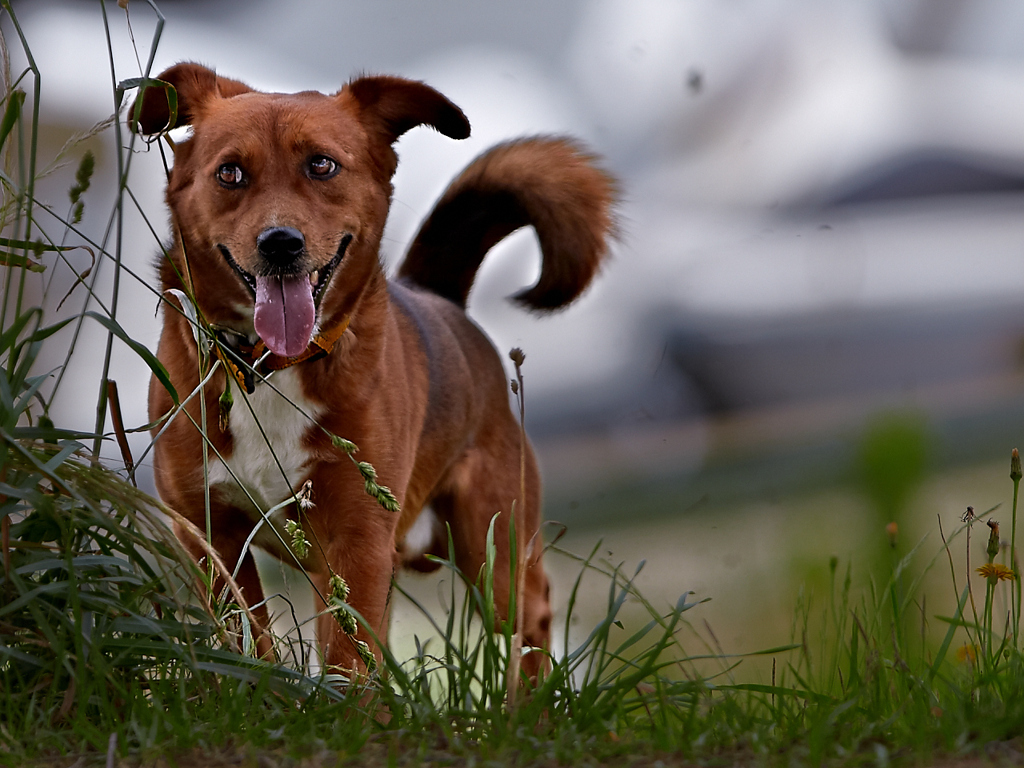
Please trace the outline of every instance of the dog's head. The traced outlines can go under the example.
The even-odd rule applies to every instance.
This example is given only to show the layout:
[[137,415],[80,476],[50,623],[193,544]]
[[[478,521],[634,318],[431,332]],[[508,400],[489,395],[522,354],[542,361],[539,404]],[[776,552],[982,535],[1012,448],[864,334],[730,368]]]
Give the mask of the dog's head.
[[377,265],[377,251],[388,211],[397,159],[391,144],[401,135],[417,125],[429,125],[453,139],[467,138],[471,127],[462,112],[440,93],[422,83],[391,77],[361,77],[331,96],[311,91],[293,94],[262,93],[196,64],[182,63],[167,70],[158,77],[175,88],[176,112],[165,90],[149,87],[129,113],[134,129],[149,136],[182,125],[192,125],[192,136],[176,145],[167,198],[184,253],[174,255],[189,262],[174,265],[181,275],[189,274],[200,303],[225,303],[245,315],[251,310],[256,331],[273,353],[292,358],[305,350],[318,325],[356,293]]

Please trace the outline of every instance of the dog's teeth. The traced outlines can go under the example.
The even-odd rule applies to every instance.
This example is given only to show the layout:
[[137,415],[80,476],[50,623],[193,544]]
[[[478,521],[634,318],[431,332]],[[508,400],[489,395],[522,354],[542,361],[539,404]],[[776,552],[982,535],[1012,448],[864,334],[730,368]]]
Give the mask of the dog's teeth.
[[318,284],[319,276],[319,270],[313,271],[310,275],[310,279],[311,285],[315,286]]

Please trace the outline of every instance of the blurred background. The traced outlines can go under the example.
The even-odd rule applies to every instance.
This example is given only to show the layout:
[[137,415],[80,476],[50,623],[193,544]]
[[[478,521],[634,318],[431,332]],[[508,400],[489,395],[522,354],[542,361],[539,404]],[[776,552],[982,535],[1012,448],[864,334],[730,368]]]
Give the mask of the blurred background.
[[[166,21],[153,62],[153,74],[180,60],[196,60],[265,91],[334,90],[357,73],[393,73],[427,81],[462,107],[474,127],[471,139],[456,143],[426,129],[403,136],[384,256],[392,267],[432,203],[462,165],[495,142],[526,134],[569,134],[582,139],[621,182],[620,238],[604,274],[583,300],[557,316],[539,319],[519,311],[504,299],[537,277],[539,259],[532,231],[517,232],[488,257],[471,297],[470,312],[501,349],[524,348],[527,420],[545,471],[548,518],[566,525],[568,547],[581,552],[603,538],[603,556],[632,568],[647,559],[641,583],[666,604],[684,590],[715,599],[701,613],[728,650],[749,650],[786,641],[799,586],[824,590],[832,556],[865,584],[877,563],[926,537],[921,566],[940,550],[936,514],[951,531],[968,503],[981,512],[1009,499],[1008,458],[1024,427],[1024,14],[1017,0],[525,0],[515,3],[468,0],[344,2],[337,0],[161,0]],[[115,106],[100,2],[83,0],[15,0],[14,7],[41,74],[44,144],[55,154],[69,136],[107,118]],[[160,153],[138,146],[129,181],[139,208],[126,211],[124,264],[149,281],[155,277],[156,240],[168,238]],[[132,0],[126,11],[106,1],[117,80],[140,75],[148,59],[157,17],[146,2]],[[99,328],[79,341],[57,423],[90,429],[99,376]],[[114,196],[113,134],[109,130],[85,142],[98,156],[97,178],[86,196],[86,232],[101,240]],[[117,314],[132,336],[155,349],[159,325],[156,294],[137,279],[122,277]],[[119,350],[115,371],[129,428],[145,424],[146,370],[127,349]],[[38,193],[62,211],[76,156],[47,178]],[[564,597],[575,566],[552,557],[557,599]],[[49,297],[63,297],[74,276],[55,274]],[[4,30],[18,72],[22,66],[9,23]],[[901,531],[894,551],[884,527],[896,520]],[[100,284],[108,296],[113,269],[104,262]],[[149,442],[139,433],[132,442],[137,457]]]

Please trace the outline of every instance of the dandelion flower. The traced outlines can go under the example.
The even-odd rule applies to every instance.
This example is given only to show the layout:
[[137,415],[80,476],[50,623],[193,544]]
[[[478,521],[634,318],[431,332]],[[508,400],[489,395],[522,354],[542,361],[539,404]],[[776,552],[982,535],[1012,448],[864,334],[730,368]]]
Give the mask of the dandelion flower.
[[957,649],[957,658],[960,663],[969,662],[973,664],[976,662],[978,653],[978,646],[971,644],[966,644]]
[[1015,579],[1015,575],[1012,569],[1005,565],[1000,563],[988,563],[981,566],[976,569],[977,573],[993,582],[1006,580],[1011,581]]

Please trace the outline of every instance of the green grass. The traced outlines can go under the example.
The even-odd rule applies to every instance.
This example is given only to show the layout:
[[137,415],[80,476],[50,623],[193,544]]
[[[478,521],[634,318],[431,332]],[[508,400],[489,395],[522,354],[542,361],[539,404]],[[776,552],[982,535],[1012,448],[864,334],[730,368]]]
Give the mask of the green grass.
[[[121,261],[120,220],[135,200],[129,180],[133,141],[113,119],[91,131],[117,147],[118,193],[99,242],[79,231],[86,198],[94,165],[74,140],[63,149],[54,173],[68,175],[67,211],[61,214],[37,200],[40,78],[31,64],[31,43],[18,35],[30,67],[6,76],[0,109],[2,298],[0,344],[0,764],[43,764],[61,756],[101,762],[116,755],[142,763],[175,754],[185,764],[307,758],[310,766],[349,760],[400,764],[492,761],[502,764],[619,764],[626,759],[816,765],[925,761],[938,754],[975,754],[1024,734],[1024,679],[1020,641],[1020,581],[983,580],[971,568],[1001,562],[1014,574],[1019,460],[1012,466],[1011,540],[964,569],[954,565],[950,550],[989,538],[984,515],[943,532],[943,545],[864,555],[875,580],[856,587],[850,565],[831,560],[825,594],[803,593],[794,599],[792,643],[756,654],[771,660],[771,679],[761,679],[701,626],[701,600],[686,593],[673,604],[654,604],[635,587],[638,572],[601,559],[599,544],[585,558],[550,547],[549,557],[570,557],[579,575],[562,609],[565,631],[555,638],[549,673],[511,704],[507,680],[516,642],[509,627],[496,634],[491,598],[493,551],[482,574],[463,574],[445,560],[448,610],[433,615],[406,594],[434,631],[406,658],[387,654],[377,676],[350,686],[315,672],[298,644],[289,640],[291,667],[255,660],[247,611],[230,591],[211,597],[207,588],[216,572],[234,564],[193,563],[166,525],[175,515],[135,487],[129,452],[120,448],[124,464],[99,459],[101,446],[124,444],[115,389],[107,386],[113,347],[125,343],[158,379],[166,375],[151,351],[132,339],[114,314],[120,277],[136,278]],[[864,441],[864,481],[884,523],[897,519],[922,469],[923,443],[906,420],[878,426]],[[97,323],[108,333],[101,373],[92,432],[62,430],[49,416],[85,323]],[[74,273],[68,301],[81,304],[68,318],[53,322],[52,276],[62,270]],[[570,630],[585,589],[605,595],[603,616],[581,634]],[[116,277],[107,296],[98,294],[97,268],[80,275],[67,256],[82,247]],[[949,589],[924,603],[923,574],[948,567]],[[367,491],[390,503],[368,465],[358,465]],[[143,82],[127,78],[110,86],[119,93]],[[54,354],[64,362],[54,370],[38,370]],[[8,0],[0,7],[18,31]],[[352,456],[355,447],[338,437],[338,445]]]

